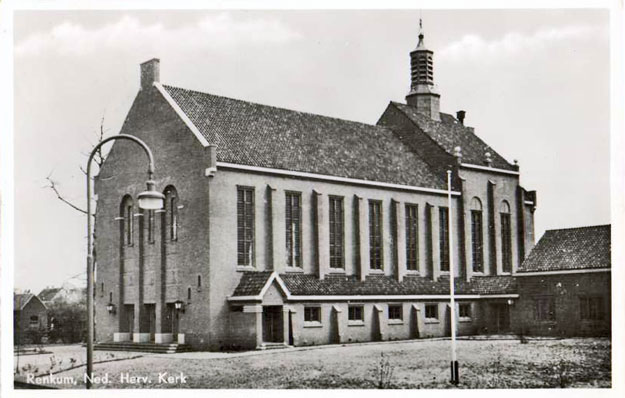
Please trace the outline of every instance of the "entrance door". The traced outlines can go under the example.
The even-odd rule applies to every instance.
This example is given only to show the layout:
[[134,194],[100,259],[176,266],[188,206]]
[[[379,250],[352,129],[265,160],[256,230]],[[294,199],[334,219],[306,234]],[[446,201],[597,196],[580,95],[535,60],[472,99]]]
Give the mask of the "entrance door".
[[134,305],[130,304],[126,304],[125,306],[124,304],[124,320],[122,324],[124,333],[125,332],[132,333],[134,332]]
[[154,336],[156,328],[155,327],[156,313],[155,308],[155,304],[144,304],[144,312],[142,318],[143,318],[141,328],[141,333],[150,333],[150,339],[154,341]]
[[172,333],[174,337],[174,341],[176,339],[179,332],[179,316],[178,312],[175,308],[175,303],[166,303],[166,318],[164,324],[165,329],[164,333]]
[[282,306],[263,306],[263,342],[273,342],[275,343],[284,342],[282,311]]
[[510,328],[510,323],[509,306],[505,303],[497,303],[495,304],[491,304],[491,307],[494,318],[495,325],[495,329],[497,333],[504,333],[509,332]]

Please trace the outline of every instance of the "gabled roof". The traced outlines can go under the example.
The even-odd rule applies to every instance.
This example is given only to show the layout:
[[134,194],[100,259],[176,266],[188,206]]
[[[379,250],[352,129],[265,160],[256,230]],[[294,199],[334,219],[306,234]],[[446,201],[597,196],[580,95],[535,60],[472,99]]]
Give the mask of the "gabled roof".
[[22,294],[14,294],[14,302],[13,300],[14,307],[14,311],[18,311],[23,310],[23,309],[32,299],[36,299],[41,302],[45,309],[46,305],[35,295],[31,293],[24,293]]
[[400,111],[422,131],[426,134],[442,148],[446,152],[450,155],[454,155],[454,148],[460,145],[462,154],[462,162],[483,166],[486,152],[490,153],[492,161],[491,167],[507,170],[516,171],[516,167],[507,161],[491,147],[476,135],[473,128],[465,126],[458,121],[451,115],[444,113],[440,113],[440,121],[434,120],[422,114],[418,113],[416,108],[410,105],[394,102],[390,104]]
[[61,291],[61,288],[45,288],[38,295],[41,300],[45,302],[46,301],[51,301],[58,292]]
[[390,129],[383,127],[258,104],[169,86],[162,85],[163,89],[208,142],[217,146],[217,161],[226,163],[287,170],[437,189],[445,189],[445,182],[433,172],[428,164],[399,140]]
[[[368,275],[363,282],[357,276],[329,275],[321,280],[315,275],[294,273],[281,274],[277,276],[270,272],[245,272],[231,297],[256,297],[260,296],[268,284],[277,279],[283,286],[288,296],[401,296],[424,295],[449,295],[449,277],[441,277],[436,281],[426,277],[406,276],[401,283],[391,276],[373,275]],[[467,282],[460,278],[455,279],[455,293],[459,295],[486,295],[517,294],[516,282],[513,276],[484,276],[471,278],[471,282]]]
[[577,270],[607,268],[611,267],[611,225],[601,225],[566,229],[548,230],[533,249],[518,271],[520,273],[571,270]]

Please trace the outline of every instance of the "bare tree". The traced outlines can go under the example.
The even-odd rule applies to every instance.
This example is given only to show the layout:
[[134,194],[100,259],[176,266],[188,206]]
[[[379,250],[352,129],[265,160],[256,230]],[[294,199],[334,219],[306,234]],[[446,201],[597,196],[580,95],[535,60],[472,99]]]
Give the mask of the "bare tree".
[[[54,192],[58,199],[73,209],[87,215],[87,211],[81,207],[73,203],[64,196],[59,190],[59,183],[52,178],[52,171],[46,178],[49,184],[44,187],[49,188]],[[106,158],[106,154],[101,146],[96,150],[93,160],[97,164],[98,168],[102,166]],[[106,130],[104,127],[104,115],[101,119],[97,143],[91,146],[92,149],[102,142],[105,136]],[[87,173],[81,164],[79,167],[85,177]],[[88,157],[91,154],[91,150],[87,153],[82,154]]]

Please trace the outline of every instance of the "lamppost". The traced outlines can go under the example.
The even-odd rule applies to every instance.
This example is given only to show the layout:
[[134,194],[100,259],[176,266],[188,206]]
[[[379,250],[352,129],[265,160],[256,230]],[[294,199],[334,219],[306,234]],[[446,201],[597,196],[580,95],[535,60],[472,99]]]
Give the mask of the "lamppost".
[[121,134],[104,139],[95,146],[88,159],[87,168],[87,229],[88,239],[87,262],[87,310],[88,314],[87,325],[88,332],[87,339],[87,367],[86,388],[90,390],[92,382],[93,362],[94,320],[94,310],[93,306],[94,290],[93,242],[92,225],[91,194],[91,165],[93,158],[98,150],[107,142],[118,139],[124,139],[132,141],[140,145],[148,157],[149,163],[148,168],[147,191],[141,192],[138,196],[138,204],[140,208],[148,210],[155,210],[163,207],[164,198],[163,194],[155,190],[155,183],[152,178],[154,173],[154,162],[152,153],[148,146],[140,139],[130,135]]
[[448,239],[450,251],[448,250],[449,259],[450,287],[450,317],[451,339],[451,383],[457,385],[459,382],[459,374],[458,363],[456,355],[456,340],[455,297],[455,278],[453,258],[453,234],[452,230],[453,226],[452,219],[451,180],[452,170],[447,170],[448,199]]

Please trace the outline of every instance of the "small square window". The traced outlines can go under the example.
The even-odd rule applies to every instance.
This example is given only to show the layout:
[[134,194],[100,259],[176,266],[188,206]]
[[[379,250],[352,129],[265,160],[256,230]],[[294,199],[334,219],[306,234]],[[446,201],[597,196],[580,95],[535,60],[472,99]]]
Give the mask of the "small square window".
[[462,303],[464,304],[459,304],[459,317],[462,318],[470,318],[471,316],[471,305],[468,303]]
[[321,308],[319,307],[305,307],[304,310],[304,321],[307,322],[321,322]]
[[400,304],[397,305],[389,305],[388,308],[388,319],[391,320],[403,320],[402,305]]
[[350,306],[348,310],[348,320],[351,321],[364,321],[364,315],[363,306]]
[[426,319],[434,319],[438,320],[438,304],[426,304],[425,307],[425,315]]

